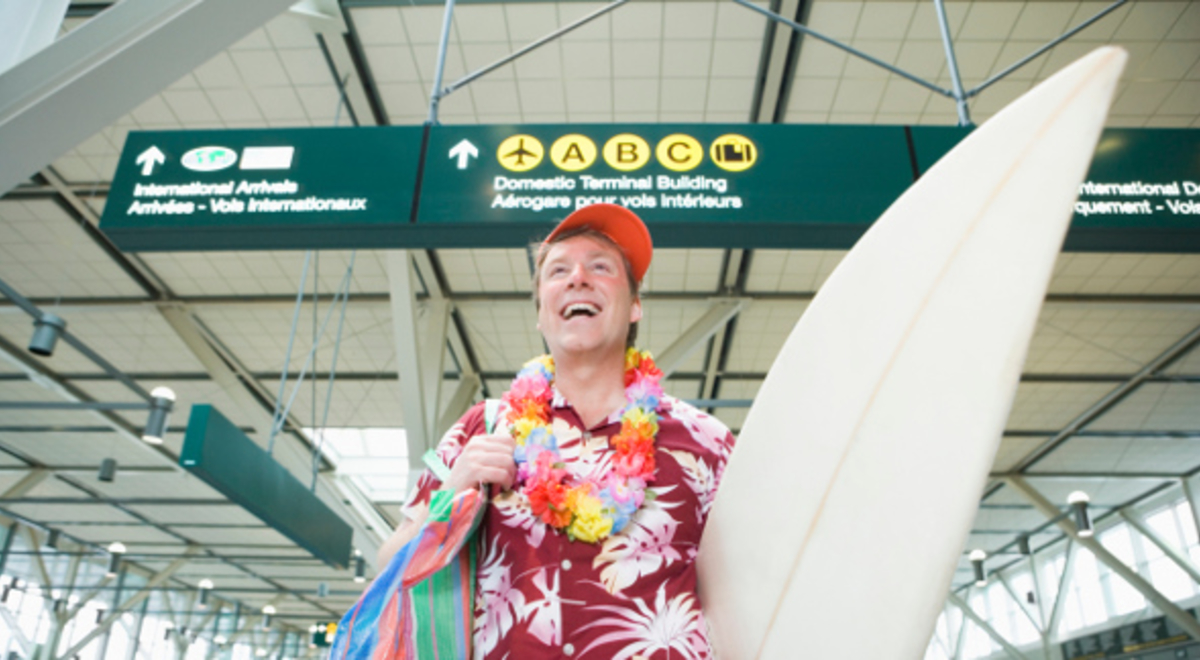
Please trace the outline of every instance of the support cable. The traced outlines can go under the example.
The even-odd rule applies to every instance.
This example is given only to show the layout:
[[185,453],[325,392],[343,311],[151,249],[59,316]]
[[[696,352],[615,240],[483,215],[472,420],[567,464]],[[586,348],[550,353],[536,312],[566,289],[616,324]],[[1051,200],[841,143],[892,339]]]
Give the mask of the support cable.
[[467,75],[439,91],[436,84],[435,89],[439,100],[445,97],[477,79],[554,40],[580,27],[628,2],[630,0],[617,0],[533,42],[510,54]]
[[753,4],[747,0],[733,0],[738,4],[762,14],[772,20],[788,25],[794,30],[798,31],[858,57],[949,98],[955,98],[954,92],[927,81],[844,43],[838,41],[799,23]]
[[288,371],[301,308],[303,303],[304,285],[307,280],[307,275],[313,251],[309,250],[306,254],[296,300],[286,354],[282,369],[278,394],[276,398],[273,420],[268,440],[268,455],[272,454],[275,441],[278,430],[282,428],[282,420],[286,418],[286,412],[281,416],[281,407],[288,377]]
[[276,422],[272,427],[271,434],[272,440],[282,428],[284,421],[290,412],[304,380],[314,359],[319,339],[323,335],[334,310],[338,305],[340,299],[348,298],[352,272],[349,268],[344,276],[331,305],[325,315],[318,332],[313,338],[313,342],[306,359],[297,378],[297,384],[292,390],[287,402],[280,414],[277,417]]
[[970,98],[978,94],[985,89],[1043,54],[1047,51],[1086,28],[1127,2],[1129,0],[1118,0],[1080,24],[1034,51],[1025,57],[996,74],[974,88],[966,92],[966,97]]
[[938,20],[947,62],[953,88],[953,92],[960,126],[968,126],[972,125],[959,71],[951,37],[946,13],[943,0],[933,0]]
[[[314,446],[312,458],[312,479],[310,490],[315,491],[319,472],[321,452],[324,444],[328,415],[331,405],[332,394],[335,381],[336,370],[339,351],[343,333],[346,308],[348,301],[348,294],[342,298],[338,327],[333,348],[326,395],[320,426],[318,428],[319,438]],[[353,272],[356,256],[356,250],[351,252],[347,275]]]
[[438,111],[441,94],[437,91],[441,88],[444,72],[445,58],[453,15],[455,0],[446,0],[443,22],[436,59],[433,86],[430,96],[430,103],[428,125],[436,125],[438,121]]

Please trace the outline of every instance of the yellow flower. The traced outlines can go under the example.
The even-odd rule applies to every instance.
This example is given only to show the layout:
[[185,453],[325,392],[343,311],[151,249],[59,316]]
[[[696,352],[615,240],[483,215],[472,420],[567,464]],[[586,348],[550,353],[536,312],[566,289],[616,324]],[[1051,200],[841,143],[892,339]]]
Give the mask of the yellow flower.
[[512,422],[512,428],[515,440],[520,444],[524,444],[530,433],[535,429],[543,426],[542,422],[535,418],[522,417],[517,419]]
[[526,366],[536,363],[544,367],[548,373],[553,374],[555,373],[555,368],[553,358],[549,355],[542,355],[529,361]]
[[573,504],[574,518],[568,530],[568,534],[571,538],[590,543],[594,543],[606,537],[611,533],[613,522],[611,517],[603,515],[603,504],[599,499],[587,494],[577,494],[578,489],[574,489],[568,496],[568,507]]
[[625,356],[625,370],[628,371],[637,367],[640,362],[641,354],[636,348],[628,347]]
[[647,411],[640,408],[632,408],[625,413],[622,419],[623,423],[631,429],[636,429],[640,432],[646,433],[652,437],[657,434],[658,429],[657,422],[657,415],[652,411]]

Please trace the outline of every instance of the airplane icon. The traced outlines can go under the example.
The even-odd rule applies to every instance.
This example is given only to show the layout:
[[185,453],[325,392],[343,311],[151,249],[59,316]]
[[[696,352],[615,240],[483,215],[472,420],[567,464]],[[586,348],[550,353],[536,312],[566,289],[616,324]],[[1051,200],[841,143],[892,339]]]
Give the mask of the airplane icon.
[[515,167],[524,167],[525,163],[524,160],[526,156],[537,158],[539,155],[526,149],[524,145],[524,138],[520,138],[518,142],[518,148],[502,156],[505,159],[516,156],[516,162],[512,165]]

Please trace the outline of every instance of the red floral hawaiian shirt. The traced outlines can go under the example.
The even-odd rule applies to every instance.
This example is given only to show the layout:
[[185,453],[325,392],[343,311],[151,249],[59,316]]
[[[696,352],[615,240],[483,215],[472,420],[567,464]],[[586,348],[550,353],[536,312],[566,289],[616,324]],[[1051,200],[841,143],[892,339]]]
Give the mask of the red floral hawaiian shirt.
[[[648,499],[623,531],[595,544],[569,540],[534,517],[525,496],[515,491],[493,492],[484,526],[483,546],[479,565],[474,633],[475,657],[486,660],[551,658],[608,659],[703,659],[713,657],[697,591],[696,557],[705,522],[735,440],[723,423],[686,403],[665,395],[658,409],[660,430],[656,439],[656,477],[649,487],[657,497]],[[620,430],[620,410],[593,429],[585,431],[574,409],[556,391],[552,404],[553,430],[568,468],[583,474],[605,464],[612,451],[607,440]],[[452,465],[470,438],[484,433],[484,405],[480,403],[467,412],[439,443],[437,450],[445,464]],[[424,472],[405,505],[405,511],[428,504],[432,491],[441,485],[430,471]]]

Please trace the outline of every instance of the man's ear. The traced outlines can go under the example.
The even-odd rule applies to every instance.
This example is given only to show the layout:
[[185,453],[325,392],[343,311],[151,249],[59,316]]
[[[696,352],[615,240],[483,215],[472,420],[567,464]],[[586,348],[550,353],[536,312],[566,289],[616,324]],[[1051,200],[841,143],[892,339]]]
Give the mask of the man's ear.
[[632,302],[630,314],[630,323],[637,323],[642,317],[642,307],[639,297]]

